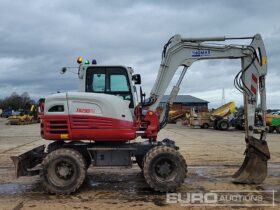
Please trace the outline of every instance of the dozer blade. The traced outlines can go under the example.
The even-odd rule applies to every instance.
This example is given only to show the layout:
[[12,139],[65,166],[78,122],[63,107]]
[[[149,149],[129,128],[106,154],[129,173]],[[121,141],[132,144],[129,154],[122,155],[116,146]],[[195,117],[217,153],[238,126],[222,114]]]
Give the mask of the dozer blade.
[[41,146],[35,148],[18,156],[12,156],[11,158],[13,161],[15,168],[15,172],[16,178],[23,176],[33,176],[38,174],[39,172],[39,170],[37,170],[36,166],[41,163],[44,155],[45,145],[41,145]]
[[253,137],[252,137],[248,140],[247,144],[247,148],[245,152],[245,158],[243,162],[243,163],[239,169],[232,177],[233,177],[233,182],[235,183],[250,184],[258,184],[262,183],[265,179],[267,175],[267,162],[270,157],[268,146],[266,141],[257,139]]

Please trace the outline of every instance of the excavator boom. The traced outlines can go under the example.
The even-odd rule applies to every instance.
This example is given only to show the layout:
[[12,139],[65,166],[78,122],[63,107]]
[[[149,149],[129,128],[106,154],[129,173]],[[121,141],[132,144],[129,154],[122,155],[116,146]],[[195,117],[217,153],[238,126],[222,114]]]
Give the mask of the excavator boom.
[[[173,88],[166,106],[160,117],[160,128],[164,127],[168,119],[167,113],[179,91],[179,87],[185,75],[187,70],[195,61],[213,59],[239,59],[241,62],[241,69],[235,77],[234,82],[236,88],[243,93],[244,103],[245,128],[246,156],[244,162],[238,171],[234,175],[234,182],[243,183],[261,183],[267,175],[267,161],[270,157],[269,150],[266,141],[266,124],[265,120],[266,110],[266,98],[265,79],[267,72],[267,61],[265,47],[261,35],[257,34],[252,37],[240,37],[234,38],[220,37],[198,38],[183,38],[179,35],[173,36],[165,45],[162,54],[162,59],[157,78],[151,92],[150,97],[144,105],[150,110],[154,111],[158,106],[173,77],[181,65],[183,69],[177,83]],[[244,45],[212,43],[233,39],[251,39],[250,45]],[[258,100],[258,94],[260,97],[260,101],[262,121],[262,125],[255,125],[255,113]],[[253,132],[257,129],[262,131],[258,136]]]

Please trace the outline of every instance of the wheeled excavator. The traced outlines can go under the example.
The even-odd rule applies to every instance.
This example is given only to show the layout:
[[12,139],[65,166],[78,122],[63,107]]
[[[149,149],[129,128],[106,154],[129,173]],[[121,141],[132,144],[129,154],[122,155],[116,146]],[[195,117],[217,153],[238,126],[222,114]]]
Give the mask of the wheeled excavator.
[[[54,194],[69,194],[78,190],[85,179],[88,167],[131,167],[135,159],[142,171],[148,185],[156,191],[165,192],[175,191],[186,179],[187,167],[184,157],[179,153],[179,147],[170,139],[158,140],[158,134],[168,121],[168,113],[179,90],[180,85],[189,67],[196,61],[211,59],[239,59],[241,63],[241,69],[237,74],[234,80],[235,87],[243,93],[244,99],[245,121],[245,140],[246,144],[245,159],[239,170],[233,176],[234,183],[258,184],[264,181],[267,175],[267,161],[270,155],[266,140],[266,123],[264,119],[261,124],[255,125],[255,111],[259,96],[263,120],[266,114],[266,96],[265,79],[267,72],[267,59],[264,44],[261,35],[257,34],[251,37],[235,37],[184,38],[179,35],[172,36],[164,46],[161,62],[156,80],[149,97],[147,99],[140,86],[140,99],[138,103],[136,85],[141,84],[141,76],[134,73],[132,68],[119,65],[97,65],[95,60],[83,62],[81,57],[77,60],[78,68],[79,91],[75,92],[57,93],[46,97],[41,118],[41,136],[46,140],[51,140],[50,144],[37,147],[21,155],[11,157],[14,163],[17,177],[24,176],[40,175],[43,188],[48,192]],[[157,114],[156,109],[176,72],[180,66],[182,70],[179,79],[169,95],[169,99],[162,113]],[[250,45],[225,44],[225,41],[236,40],[245,39],[251,40]],[[253,132],[257,125],[262,132],[256,136]],[[60,73],[65,73],[68,68],[64,67]],[[136,141],[136,137],[141,137],[143,141]]]

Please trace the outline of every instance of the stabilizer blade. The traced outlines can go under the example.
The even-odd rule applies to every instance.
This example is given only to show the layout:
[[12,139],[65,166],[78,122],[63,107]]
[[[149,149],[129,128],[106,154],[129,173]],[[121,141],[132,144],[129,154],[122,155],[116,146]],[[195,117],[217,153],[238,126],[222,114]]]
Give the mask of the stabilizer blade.
[[23,176],[31,176],[36,175],[40,172],[37,170],[33,170],[33,168],[37,165],[41,163],[44,155],[45,145],[41,145],[41,146],[35,148],[18,156],[12,156],[11,158],[13,161],[15,168],[15,172],[16,178]]

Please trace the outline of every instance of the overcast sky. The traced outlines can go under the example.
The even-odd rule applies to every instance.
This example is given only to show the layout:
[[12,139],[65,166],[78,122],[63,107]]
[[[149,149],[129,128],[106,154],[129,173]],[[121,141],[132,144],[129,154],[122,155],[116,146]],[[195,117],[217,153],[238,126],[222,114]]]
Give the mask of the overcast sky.
[[[142,85],[144,90],[149,93],[155,80],[161,59],[161,52],[164,44],[173,34],[180,34],[185,37],[206,36],[251,36],[257,33],[262,34],[268,55],[268,65],[267,88],[268,108],[280,108],[280,69],[279,65],[280,57],[280,1],[276,0],[265,1],[261,0],[242,0],[228,1],[224,0],[184,1],[175,0],[151,1],[115,0],[107,1],[103,0],[98,1],[90,0],[86,1],[62,0],[51,1],[29,0],[20,1],[0,0],[0,99],[14,92],[21,93],[27,91],[34,98],[44,97],[57,91],[77,90],[77,79],[75,74],[60,75],[59,71],[62,66],[76,66],[76,59],[78,55],[88,59],[96,58],[99,64],[120,64],[133,67],[137,73],[142,74]],[[239,105],[243,98],[234,87],[233,82],[234,76],[240,69],[240,63],[236,61],[221,60],[219,61],[201,61],[194,64],[189,70],[183,82],[180,94],[188,94],[210,101],[210,107],[220,106],[222,99],[222,90],[224,87],[226,101],[235,100]]]

